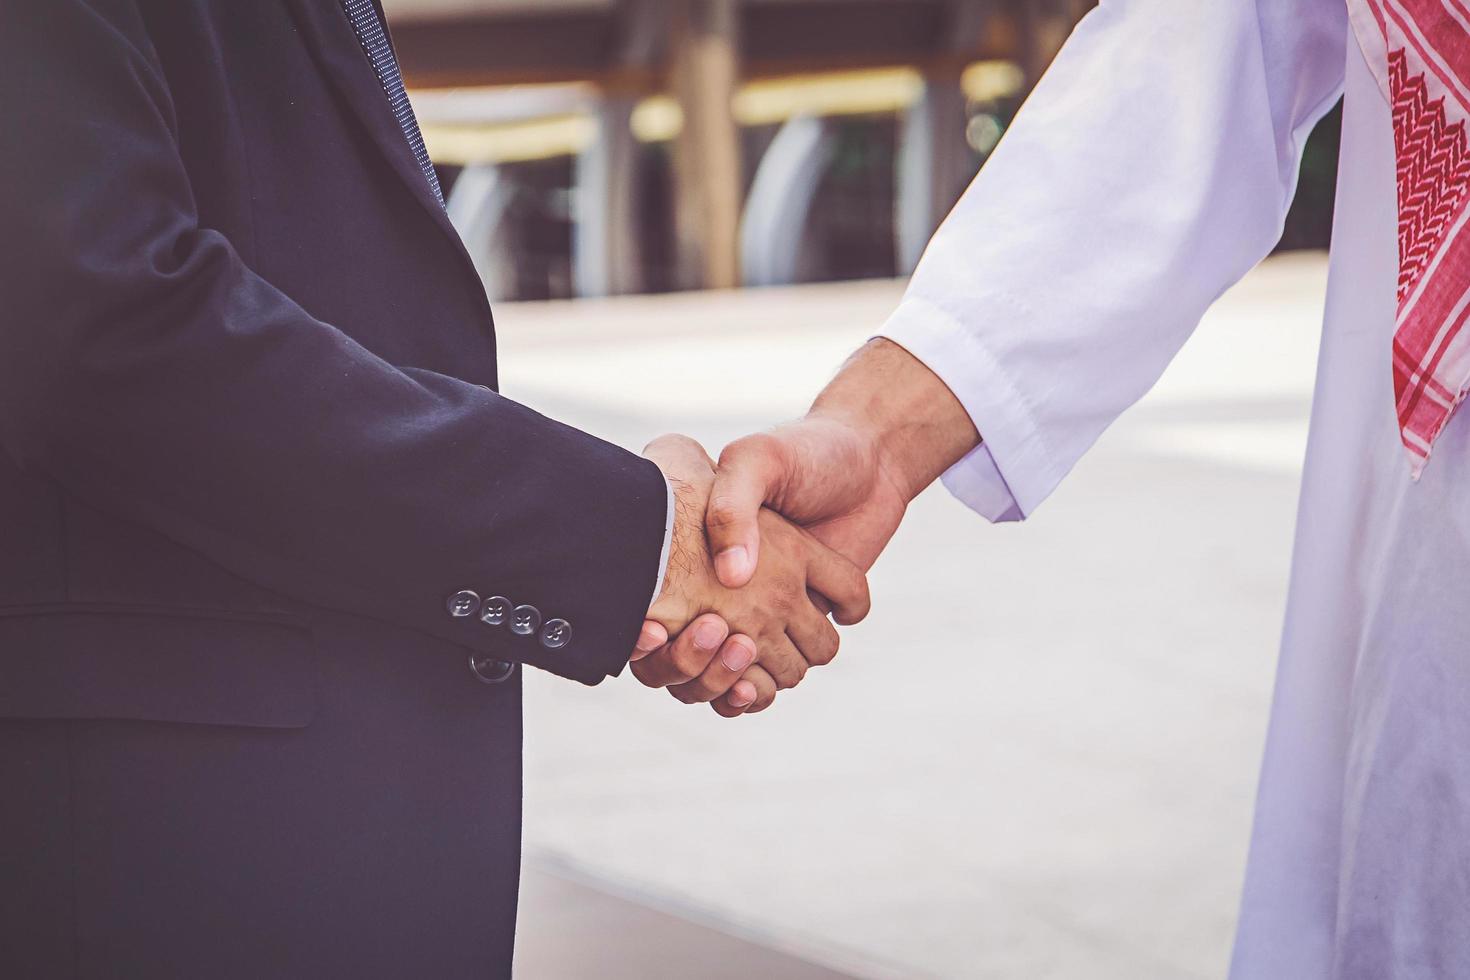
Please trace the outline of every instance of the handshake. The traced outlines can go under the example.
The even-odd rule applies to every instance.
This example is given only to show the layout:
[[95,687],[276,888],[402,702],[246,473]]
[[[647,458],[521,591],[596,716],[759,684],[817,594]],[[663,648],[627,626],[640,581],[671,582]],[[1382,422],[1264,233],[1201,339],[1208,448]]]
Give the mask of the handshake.
[[683,436],[661,436],[644,453],[660,467],[674,491],[674,519],[666,577],[645,622],[632,658],[632,673],[648,687],[665,687],[683,703],[708,703],[724,718],[765,710],[779,692],[801,683],[810,667],[831,663],[840,645],[834,622],[848,626],[864,619],[870,607],[866,573],[896,531],[911,500],[980,441],[961,404],[923,364],[892,342],[878,339],[853,356],[801,421],[729,444],[716,464],[698,443]]

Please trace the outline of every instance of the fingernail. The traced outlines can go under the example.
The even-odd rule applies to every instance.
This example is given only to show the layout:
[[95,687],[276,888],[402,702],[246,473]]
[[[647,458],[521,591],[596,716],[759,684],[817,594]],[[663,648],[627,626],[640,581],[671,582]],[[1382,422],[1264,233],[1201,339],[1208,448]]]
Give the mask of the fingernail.
[[718,622],[706,621],[697,627],[694,634],[694,643],[697,648],[707,651],[712,651],[717,648],[726,636],[726,631]]
[[722,579],[737,578],[745,576],[749,563],[748,549],[744,546],[738,545],[726,549],[720,552],[715,561],[717,573]]
[[756,652],[750,645],[742,642],[728,644],[725,652],[722,656],[722,662],[726,669],[732,672],[741,672],[751,665],[755,658]]
[[751,704],[755,700],[754,686],[744,681],[737,683],[731,690],[729,696],[732,707],[743,708]]
[[662,645],[663,641],[657,633],[645,627],[641,632],[635,646],[635,652],[631,660],[636,661],[650,654]]

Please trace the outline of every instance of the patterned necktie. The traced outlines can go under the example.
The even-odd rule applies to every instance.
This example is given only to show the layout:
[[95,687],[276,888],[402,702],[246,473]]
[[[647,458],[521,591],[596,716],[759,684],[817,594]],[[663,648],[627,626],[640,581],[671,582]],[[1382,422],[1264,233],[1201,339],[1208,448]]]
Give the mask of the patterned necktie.
[[1392,367],[1398,422],[1414,479],[1419,477],[1441,432],[1470,389],[1470,192],[1470,141],[1466,141],[1470,111],[1470,0],[1348,0],[1350,18],[1364,54],[1392,108],[1398,190],[1399,273]]
[[388,40],[385,28],[372,0],[341,0],[364,52],[388,99],[389,105],[434,195],[442,207],[444,200],[440,186],[427,152],[423,138],[405,90],[400,71]]

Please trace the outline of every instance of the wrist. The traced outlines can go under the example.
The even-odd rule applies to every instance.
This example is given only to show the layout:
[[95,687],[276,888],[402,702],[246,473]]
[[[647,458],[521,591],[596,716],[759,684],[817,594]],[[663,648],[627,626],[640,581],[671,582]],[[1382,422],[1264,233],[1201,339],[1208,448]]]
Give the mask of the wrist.
[[922,362],[896,343],[880,338],[858,350],[814,403],[810,415],[845,426],[907,501],[912,499],[980,443],[980,435],[962,404],[939,377]]
[[687,481],[674,477],[667,477],[672,492],[673,508],[669,558],[656,602],[670,596],[678,584],[686,580],[705,548],[696,489]]
[[704,532],[704,512],[714,478],[713,463],[699,445],[686,437],[670,435],[655,440],[646,447],[643,455],[659,467],[669,487],[671,510],[669,515],[668,556],[654,605],[665,606],[669,597],[686,591],[689,577],[709,563]]

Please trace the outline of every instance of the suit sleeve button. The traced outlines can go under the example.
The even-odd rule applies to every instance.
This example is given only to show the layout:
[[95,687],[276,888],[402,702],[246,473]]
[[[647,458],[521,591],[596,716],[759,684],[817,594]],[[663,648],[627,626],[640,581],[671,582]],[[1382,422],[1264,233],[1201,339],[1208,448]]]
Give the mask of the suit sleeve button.
[[572,632],[570,624],[566,620],[557,618],[547,621],[540,633],[540,641],[542,646],[550,650],[557,650],[566,646],[570,641]]
[[476,592],[468,590],[462,590],[449,597],[446,604],[447,610],[452,617],[463,618],[473,615],[480,606],[480,598]]
[[511,612],[510,628],[513,633],[523,636],[529,636],[535,634],[542,624],[542,614],[535,606],[527,604],[518,606]]
[[511,600],[502,596],[494,596],[485,600],[480,610],[480,618],[484,624],[497,627],[503,626],[510,617],[513,607]]

